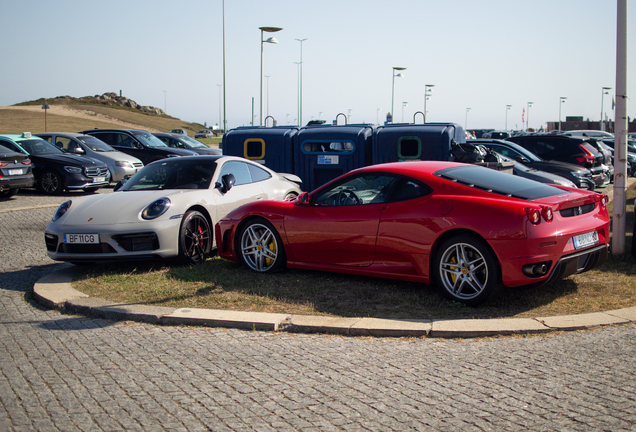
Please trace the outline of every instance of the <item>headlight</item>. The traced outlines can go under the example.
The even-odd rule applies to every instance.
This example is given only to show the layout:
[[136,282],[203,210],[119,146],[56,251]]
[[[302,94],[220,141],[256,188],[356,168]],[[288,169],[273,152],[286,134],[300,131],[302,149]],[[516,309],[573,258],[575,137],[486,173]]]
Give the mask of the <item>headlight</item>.
[[133,168],[133,166],[131,162],[125,161],[116,161],[115,164],[117,166],[127,168]]
[[70,173],[81,174],[82,172],[82,168],[75,167],[71,166],[64,166],[64,170]]
[[179,157],[182,155],[174,154],[168,154],[167,157],[170,158],[175,157]]
[[67,212],[70,207],[72,203],[73,202],[69,200],[61,204],[56,211],[52,219],[53,223],[59,219]]
[[164,214],[169,208],[172,202],[167,198],[161,198],[148,205],[141,213],[141,217],[145,220],[151,220],[156,218]]

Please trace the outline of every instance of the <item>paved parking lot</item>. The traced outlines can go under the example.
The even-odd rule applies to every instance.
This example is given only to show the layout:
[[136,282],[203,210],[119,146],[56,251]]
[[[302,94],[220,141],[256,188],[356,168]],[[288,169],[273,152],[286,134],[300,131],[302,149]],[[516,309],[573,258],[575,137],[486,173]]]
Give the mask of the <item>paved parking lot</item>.
[[[0,205],[0,239],[3,245],[0,280],[0,430],[75,431],[317,430],[505,430],[612,430],[636,430],[636,325],[628,325],[544,336],[459,340],[404,338],[363,338],[264,332],[180,326],[158,326],[129,322],[114,322],[64,314],[43,308],[30,300],[30,290],[37,279],[66,265],[52,262],[44,251],[43,230],[56,208],[67,197],[47,198],[28,192]],[[44,204],[54,206],[18,210]]]

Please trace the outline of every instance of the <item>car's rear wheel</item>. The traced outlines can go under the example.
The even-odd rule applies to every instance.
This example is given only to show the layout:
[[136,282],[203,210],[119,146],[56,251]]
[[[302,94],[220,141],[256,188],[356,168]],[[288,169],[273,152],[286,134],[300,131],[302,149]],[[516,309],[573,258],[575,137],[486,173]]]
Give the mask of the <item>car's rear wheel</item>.
[[457,236],[446,241],[437,253],[434,270],[437,283],[443,294],[450,299],[472,306],[482,303],[500,289],[501,285],[499,264],[494,254],[485,242],[470,236]]
[[247,223],[242,229],[239,238],[238,253],[242,261],[251,269],[260,273],[270,273],[282,268],[286,260],[285,253],[281,238],[275,228],[267,221],[263,219],[256,219]]
[[286,194],[284,198],[284,201],[289,201],[294,199],[299,195],[295,192],[290,192]]
[[57,195],[61,193],[63,189],[63,181],[59,174],[52,170],[46,170],[41,176],[38,181],[38,189],[46,194],[53,195]]
[[213,234],[207,219],[203,214],[197,211],[190,211],[185,214],[181,225],[179,239],[179,258],[182,262],[190,264],[198,264],[204,262],[210,254],[211,246],[213,238]]

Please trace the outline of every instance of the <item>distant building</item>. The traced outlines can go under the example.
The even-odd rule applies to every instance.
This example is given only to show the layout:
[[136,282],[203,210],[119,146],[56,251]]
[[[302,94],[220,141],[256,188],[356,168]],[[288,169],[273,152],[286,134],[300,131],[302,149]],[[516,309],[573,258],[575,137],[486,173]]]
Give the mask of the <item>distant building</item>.
[[[600,122],[596,121],[584,120],[582,116],[567,116],[565,121],[561,121],[561,130],[565,131],[570,130],[600,130]],[[628,132],[636,132],[636,119],[630,121],[628,116]],[[612,133],[614,132],[614,120],[609,120],[605,125],[605,130]],[[559,129],[559,121],[554,122],[547,122],[548,130],[550,131]]]

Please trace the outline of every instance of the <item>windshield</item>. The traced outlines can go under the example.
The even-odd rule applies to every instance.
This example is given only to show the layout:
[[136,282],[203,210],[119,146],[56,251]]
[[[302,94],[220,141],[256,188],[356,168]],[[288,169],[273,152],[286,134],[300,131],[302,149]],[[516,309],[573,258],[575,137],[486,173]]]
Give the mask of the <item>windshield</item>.
[[77,139],[84,143],[90,150],[98,152],[109,152],[116,150],[104,142],[92,136],[87,135]]
[[141,141],[145,146],[152,147],[167,147],[167,145],[153,135],[149,133],[145,132],[139,132],[137,133],[133,133],[135,137]]
[[59,154],[63,154],[63,151],[54,146],[46,141],[39,139],[34,138],[27,140],[20,140],[19,145],[24,149],[31,155]]
[[179,138],[181,140],[187,143],[189,147],[196,148],[208,148],[208,146],[195,139],[188,136],[184,136]]
[[154,163],[144,167],[128,181],[119,189],[123,191],[152,190],[191,189],[208,189],[216,167],[216,163],[212,161],[188,160],[184,160],[180,158],[174,158],[179,160]]
[[482,167],[474,166],[458,166],[460,167],[446,168],[433,173],[442,178],[478,189],[502,195],[530,201],[547,197],[568,193],[558,188],[521,177],[508,174],[504,172]]

